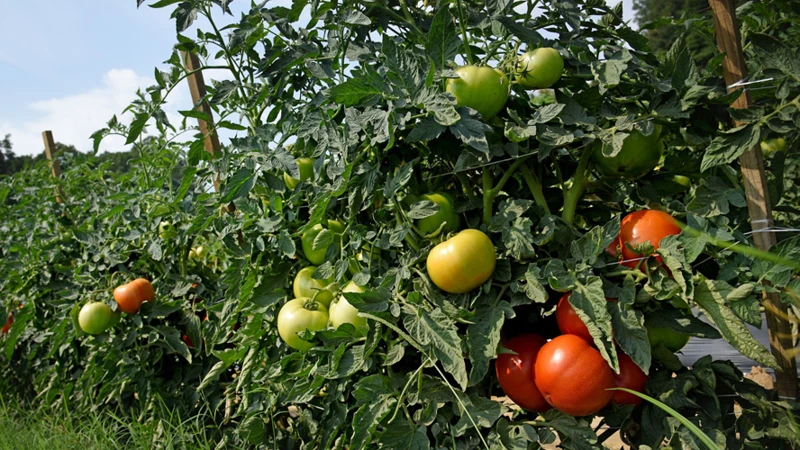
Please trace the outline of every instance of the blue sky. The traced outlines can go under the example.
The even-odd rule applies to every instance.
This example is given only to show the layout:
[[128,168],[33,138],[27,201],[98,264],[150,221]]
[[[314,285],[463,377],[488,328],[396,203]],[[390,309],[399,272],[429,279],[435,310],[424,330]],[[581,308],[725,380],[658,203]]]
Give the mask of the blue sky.
[[[172,8],[154,9],[144,6],[136,9],[136,0],[5,0],[0,10],[0,101],[0,136],[10,133],[16,154],[32,154],[42,151],[41,131],[51,129],[57,141],[74,145],[81,151],[91,150],[90,134],[103,126],[113,114],[119,114],[134,97],[136,90],[153,84],[153,69],[170,56],[175,39],[175,24],[169,17]],[[191,102],[187,89],[175,89],[166,111],[178,121],[176,110],[189,109]],[[100,150],[119,151],[124,149],[121,140],[108,139]],[[248,1],[236,0],[231,5],[235,16],[250,5]],[[632,17],[631,0],[624,0],[626,20]],[[271,4],[290,2],[283,0]],[[613,5],[617,0],[607,0]]]

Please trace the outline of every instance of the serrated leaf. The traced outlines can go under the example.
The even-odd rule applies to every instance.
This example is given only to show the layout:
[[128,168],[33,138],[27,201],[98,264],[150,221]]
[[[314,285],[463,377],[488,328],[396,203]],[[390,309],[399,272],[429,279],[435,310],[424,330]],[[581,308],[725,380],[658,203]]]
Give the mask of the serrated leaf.
[[755,146],[759,144],[761,133],[760,126],[746,125],[722,134],[715,138],[706,150],[701,165],[701,171],[705,171],[713,167],[724,164],[728,164]]
[[411,207],[407,213],[407,216],[412,219],[421,219],[432,216],[439,212],[439,205],[429,200],[423,200],[415,203],[411,205]]
[[237,171],[234,175],[227,180],[222,191],[220,202],[223,203],[231,203],[234,199],[247,196],[255,185],[256,177],[256,173],[253,169],[243,168]]
[[486,311],[478,311],[477,316],[477,321],[468,326],[466,340],[469,357],[472,364],[469,375],[469,385],[473,386],[482,381],[488,371],[490,361],[496,358],[496,350],[500,340],[500,332],[506,317],[513,318],[515,313],[512,307],[506,301],[500,301],[497,306]]
[[468,382],[465,362],[461,352],[461,340],[455,326],[442,310],[437,308],[430,313],[424,311],[421,317],[414,315],[407,315],[404,320],[404,324],[410,335],[421,344],[432,349],[435,356],[442,364],[446,372],[452,376],[462,390],[466,389]]

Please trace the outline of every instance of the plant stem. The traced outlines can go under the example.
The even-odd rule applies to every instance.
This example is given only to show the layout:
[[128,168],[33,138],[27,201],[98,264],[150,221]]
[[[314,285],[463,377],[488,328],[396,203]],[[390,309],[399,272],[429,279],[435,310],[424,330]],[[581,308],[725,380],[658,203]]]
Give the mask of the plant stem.
[[483,203],[484,210],[483,219],[484,224],[488,225],[490,223],[493,212],[492,213],[494,199],[501,191],[504,186],[513,175],[516,170],[520,167],[529,156],[528,154],[527,156],[518,157],[494,187],[491,186],[491,176],[489,168],[484,168],[482,175],[483,183],[483,192],[484,196]]
[[455,174],[459,180],[462,186],[463,191],[470,201],[474,199],[475,195],[464,172],[459,172]]
[[800,262],[793,261],[785,258],[775,253],[764,251],[749,245],[722,240],[714,237],[702,231],[690,227],[686,224],[678,221],[678,224],[687,235],[697,238],[702,238],[707,242],[717,247],[727,250],[731,250],[737,253],[756,258],[795,269],[800,271]]
[[587,146],[584,150],[575,173],[573,184],[565,194],[563,211],[562,212],[562,217],[569,225],[573,224],[578,201],[584,190],[588,181],[588,166],[592,147]]
[[469,40],[467,34],[463,8],[462,1],[460,0],[456,0],[459,18],[459,26],[461,30],[464,46],[467,57],[467,63],[471,66],[473,63],[473,59],[470,48],[469,44]]
[[542,207],[547,215],[552,214],[543,193],[541,181],[535,176],[532,173],[528,167],[523,165],[520,169],[521,174],[531,193],[535,202],[538,206]]

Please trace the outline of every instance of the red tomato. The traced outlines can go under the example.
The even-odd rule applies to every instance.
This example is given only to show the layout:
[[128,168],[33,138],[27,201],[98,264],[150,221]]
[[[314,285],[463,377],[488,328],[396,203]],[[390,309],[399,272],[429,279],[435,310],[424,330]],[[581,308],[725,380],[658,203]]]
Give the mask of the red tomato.
[[190,337],[186,334],[182,334],[182,339],[187,346],[191,348],[193,348],[193,343]]
[[[614,382],[617,387],[626,388],[638,392],[643,392],[648,379],[648,377],[628,355],[620,352],[619,355],[620,374],[613,374]],[[629,404],[637,406],[643,402],[641,398],[629,393],[621,391],[614,391],[612,398],[613,402],[620,405]]]
[[116,288],[113,294],[114,298],[118,304],[119,309],[129,314],[133,314],[138,312],[143,301],[153,301],[155,296],[154,290],[152,285],[147,279],[139,278],[127,284],[122,285]]
[[[619,244],[624,262],[621,264],[633,269],[639,262],[638,258],[644,256],[634,252],[628,248],[626,243],[634,247],[648,242],[654,249],[658,249],[662,239],[667,236],[680,234],[681,230],[676,220],[667,213],[654,210],[641,210],[626,215],[621,222],[619,237]],[[663,262],[661,258],[657,257],[658,262]]]
[[505,394],[518,405],[527,410],[541,412],[547,411],[550,407],[534,383],[534,366],[539,351],[546,341],[543,337],[532,334],[525,334],[516,337],[504,343],[504,347],[517,353],[516,355],[508,354],[498,355],[495,365],[497,378]]
[[9,314],[7,321],[0,331],[0,334],[7,334],[10,330],[10,329],[14,322],[13,315]]
[[571,334],[582,338],[591,343],[593,339],[588,329],[569,302],[569,297],[572,292],[567,292],[559,300],[556,311],[556,319],[560,330],[562,334]]
[[609,389],[614,387],[613,372],[600,353],[580,337],[568,334],[557,337],[546,344],[540,350],[535,363],[534,378],[536,386],[550,405],[562,412],[575,416],[583,416],[594,414],[608,404],[614,394]]

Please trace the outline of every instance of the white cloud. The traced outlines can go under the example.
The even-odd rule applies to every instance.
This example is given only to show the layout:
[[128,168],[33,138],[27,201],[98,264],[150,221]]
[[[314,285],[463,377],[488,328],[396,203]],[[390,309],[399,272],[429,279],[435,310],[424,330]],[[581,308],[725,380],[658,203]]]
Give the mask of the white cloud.
[[[92,149],[91,133],[106,126],[107,122],[115,113],[123,123],[129,123],[132,119],[131,114],[119,115],[122,111],[135,97],[136,90],[155,84],[152,78],[138,75],[132,69],[111,69],[103,77],[102,86],[80,93],[52,99],[37,101],[30,105],[36,117],[29,121],[19,123],[11,122],[0,123],[0,133],[11,133],[15,154],[35,154],[41,152],[43,148],[41,133],[45,130],[51,130],[57,142],[73,145],[81,151],[88,151]],[[170,94],[169,107],[165,109],[171,120],[180,120],[175,114],[178,108],[188,109],[191,104],[188,93],[179,86]],[[125,151],[124,141],[121,137],[111,136],[103,140],[100,151]]]

